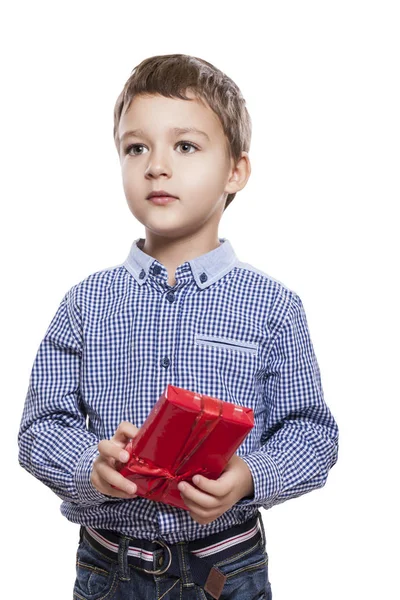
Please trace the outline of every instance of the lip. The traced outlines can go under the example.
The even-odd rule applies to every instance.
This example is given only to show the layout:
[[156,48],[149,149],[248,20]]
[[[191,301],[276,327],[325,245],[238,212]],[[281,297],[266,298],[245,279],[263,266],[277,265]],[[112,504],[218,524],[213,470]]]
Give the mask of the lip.
[[169,197],[173,199],[177,199],[177,197],[164,190],[153,190],[147,197],[147,199],[151,199],[155,197]]
[[148,200],[157,205],[163,205],[168,204],[173,202],[178,198],[171,196],[153,196],[149,198],[150,199]]

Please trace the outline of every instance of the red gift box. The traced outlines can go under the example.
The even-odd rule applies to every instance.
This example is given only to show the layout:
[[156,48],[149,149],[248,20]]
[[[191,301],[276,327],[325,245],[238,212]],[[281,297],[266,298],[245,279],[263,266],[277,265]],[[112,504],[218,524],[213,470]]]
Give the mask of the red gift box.
[[151,411],[136,437],[129,442],[126,448],[130,455],[128,462],[119,467],[119,472],[137,485],[137,495],[188,510],[177,487],[179,481],[189,481],[193,486],[192,477],[199,473],[211,479],[218,479],[230,459],[254,425],[254,415],[252,409],[244,407],[174,386],[169,384]]

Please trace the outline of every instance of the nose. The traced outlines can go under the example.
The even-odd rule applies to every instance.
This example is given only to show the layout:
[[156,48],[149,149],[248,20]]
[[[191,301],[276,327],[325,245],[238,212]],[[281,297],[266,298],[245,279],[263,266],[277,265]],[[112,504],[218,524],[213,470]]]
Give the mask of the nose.
[[153,153],[149,160],[147,168],[145,173],[146,177],[158,177],[161,175],[171,176],[171,168],[168,160],[166,156],[165,152],[158,151]]

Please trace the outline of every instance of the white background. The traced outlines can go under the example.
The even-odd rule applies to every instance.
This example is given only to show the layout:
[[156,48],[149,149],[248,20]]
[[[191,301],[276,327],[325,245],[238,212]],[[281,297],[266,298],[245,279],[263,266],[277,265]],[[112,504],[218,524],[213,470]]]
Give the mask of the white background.
[[114,103],[132,69],[148,56],[181,52],[204,58],[228,74],[242,89],[254,124],[250,156],[253,174],[224,214],[219,233],[231,241],[238,256],[283,282],[302,297],[322,377],[325,397],[340,427],[339,459],[324,488],[263,512],[274,600],[399,599],[398,578],[398,432],[399,423],[398,348],[398,238],[400,106],[399,79],[399,18],[396,1],[335,1],[268,2],[19,2],[5,4],[1,12],[1,248],[3,291],[1,297],[3,438],[1,543],[7,559],[2,561],[3,590],[8,587],[8,598],[71,599],[79,528],[59,513],[60,498],[17,465],[17,435],[30,374],[38,346],[65,292],[92,272],[124,262],[133,240],[144,234],[144,227],[134,219],[126,204],[112,132]]

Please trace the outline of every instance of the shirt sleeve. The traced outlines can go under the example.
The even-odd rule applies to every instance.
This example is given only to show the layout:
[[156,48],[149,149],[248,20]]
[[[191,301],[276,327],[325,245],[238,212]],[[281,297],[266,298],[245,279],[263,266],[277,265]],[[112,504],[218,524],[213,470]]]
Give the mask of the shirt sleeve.
[[300,297],[292,292],[286,313],[272,346],[269,356],[264,387],[264,398],[266,415],[261,447],[255,451],[241,457],[247,464],[252,474],[254,486],[254,495],[240,500],[236,506],[242,506],[254,504],[267,508],[321,487],[326,483],[329,470],[336,463],[338,454],[338,427],[324,399],[319,369],[310,337],[305,313]]
[[93,463],[98,454],[97,446],[99,441],[86,427],[86,418],[79,385],[82,355],[82,336],[79,318],[79,310],[73,306],[73,287],[64,297],[57,310],[39,347],[32,369],[18,436],[19,452],[18,456],[20,465],[54,491],[63,500],[83,505],[98,504],[114,499],[99,492],[90,482],[90,476]]

